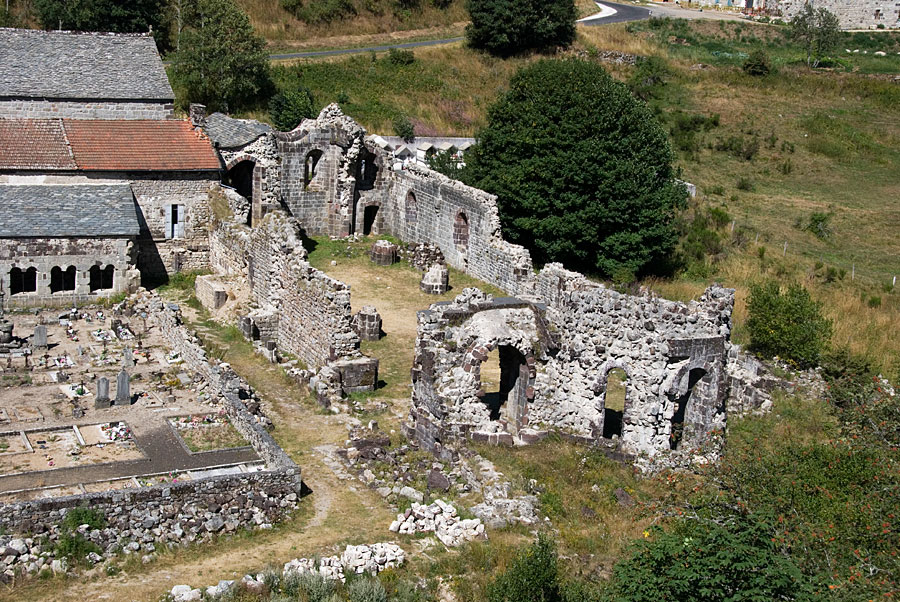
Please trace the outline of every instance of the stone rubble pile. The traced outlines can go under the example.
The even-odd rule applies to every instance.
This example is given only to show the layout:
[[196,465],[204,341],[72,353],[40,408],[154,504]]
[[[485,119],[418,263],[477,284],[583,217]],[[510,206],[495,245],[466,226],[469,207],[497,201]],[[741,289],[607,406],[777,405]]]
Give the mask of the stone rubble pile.
[[449,547],[453,547],[477,538],[486,538],[484,525],[480,519],[462,519],[458,516],[456,507],[437,498],[434,503],[427,505],[413,502],[411,507],[403,513],[398,514],[397,518],[390,526],[390,531],[405,534],[410,534],[429,532],[433,532],[440,541]]
[[[405,552],[398,545],[391,543],[373,543],[375,544],[348,545],[340,556],[334,555],[318,559],[312,558],[300,558],[291,560],[284,565],[282,576],[287,577],[292,574],[309,573],[318,573],[326,579],[345,582],[345,573],[356,574],[369,573],[375,575],[389,568],[399,568],[405,561]],[[217,585],[204,588],[193,588],[188,585],[176,585],[171,589],[169,597],[173,602],[187,602],[205,599],[215,600],[225,595],[236,582],[232,580],[222,580]],[[244,576],[240,582],[247,590],[262,592],[265,586],[265,575],[261,573],[256,575],[249,574]]]

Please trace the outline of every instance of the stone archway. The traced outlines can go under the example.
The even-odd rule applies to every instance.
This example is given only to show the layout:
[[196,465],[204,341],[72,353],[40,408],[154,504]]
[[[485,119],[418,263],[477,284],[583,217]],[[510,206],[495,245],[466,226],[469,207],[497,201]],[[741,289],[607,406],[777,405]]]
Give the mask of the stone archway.
[[[514,345],[491,342],[475,346],[469,352],[466,364],[472,367],[471,371],[479,388],[477,395],[488,409],[490,420],[503,423],[504,430],[515,436],[526,422],[528,402],[533,399],[534,372],[528,368],[535,363],[531,350],[524,353]],[[494,378],[485,377],[489,374]]]
[[[633,401],[633,384],[629,384],[633,377],[631,371],[623,361],[613,359],[605,362],[600,369],[600,375],[594,388],[595,395],[599,397],[597,408],[600,422],[595,426],[596,436],[608,439],[617,438],[624,441],[627,426],[631,418],[630,414]],[[621,400],[621,411],[616,407],[608,407],[608,398],[613,385],[611,375],[615,371],[619,372],[625,376],[622,380],[616,378],[616,384],[624,384],[624,393]]]

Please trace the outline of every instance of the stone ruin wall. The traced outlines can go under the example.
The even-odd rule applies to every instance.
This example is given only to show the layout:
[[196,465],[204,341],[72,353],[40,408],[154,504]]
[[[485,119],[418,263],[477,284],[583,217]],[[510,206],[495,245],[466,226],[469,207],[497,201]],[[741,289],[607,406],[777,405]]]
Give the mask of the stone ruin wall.
[[239,223],[248,223],[248,210],[252,215],[251,223],[257,223],[268,213],[280,207],[281,191],[281,162],[274,134],[268,133],[261,136],[249,144],[238,148],[223,148],[217,149],[224,164],[226,171],[231,169],[243,161],[251,161],[254,165],[252,176],[252,205],[241,211],[235,211],[235,220]]
[[[596,442],[603,435],[605,381],[610,369],[621,368],[628,375],[625,411],[617,450],[631,455],[645,453],[651,456],[670,448],[673,415],[679,400],[686,405],[684,434],[678,448],[696,448],[704,442],[710,431],[724,428],[728,379],[725,373],[733,290],[711,287],[698,302],[683,304],[646,296],[629,296],[598,286],[583,291],[565,292],[554,308],[513,298],[495,299],[469,288],[452,303],[439,303],[419,313],[419,328],[413,372],[413,406],[407,431],[428,448],[446,457],[448,442],[465,437],[497,443],[532,442],[555,430],[583,441]],[[500,346],[502,367],[504,348],[519,359],[509,367],[512,379],[503,416],[491,417],[480,390],[480,368],[489,351]],[[702,369],[702,378],[688,391],[691,370]]]
[[[136,290],[140,277],[135,265],[135,245],[131,238],[25,238],[19,239],[6,239],[0,242],[0,283],[7,294],[6,301],[11,306],[21,307],[55,305],[70,306],[74,303],[89,303],[108,296]],[[22,293],[10,295],[10,269],[16,266],[24,270],[34,266],[37,271],[37,290],[33,293]],[[64,270],[73,264],[76,268],[76,290],[50,293],[50,276],[52,268],[57,266]],[[96,265],[104,269],[107,265],[114,265],[113,288],[91,292],[89,269]]]
[[361,358],[358,336],[353,329],[349,286],[312,267],[307,260],[298,221],[278,211],[266,215],[258,226],[251,228],[231,222],[218,222],[211,235],[211,264],[217,272],[227,274],[247,274],[255,307],[248,316],[262,341],[272,341],[283,351],[294,355],[315,371],[334,361]]
[[58,526],[68,509],[87,506],[103,513],[108,523],[107,528],[87,533],[86,537],[107,551],[117,547],[147,553],[152,545],[182,544],[210,539],[214,534],[273,523],[296,507],[302,488],[300,469],[278,445],[262,424],[263,420],[249,412],[241,397],[248,397],[249,387],[227,364],[212,364],[194,335],[183,326],[178,307],[164,302],[154,294],[149,294],[140,300],[148,303],[150,320],[184,361],[184,367],[203,378],[209,385],[208,391],[223,401],[225,410],[232,423],[267,465],[264,471],[207,477],[176,483],[166,483],[144,488],[106,491],[0,505],[0,529],[7,534],[48,534],[52,540],[59,535]]
[[[815,0],[813,3],[816,8],[823,7],[835,14],[838,18],[842,29],[876,29],[879,25],[891,29],[900,27],[900,7],[894,1],[878,0]],[[767,12],[778,14],[791,19],[805,6],[806,0],[769,0],[764,3]]]

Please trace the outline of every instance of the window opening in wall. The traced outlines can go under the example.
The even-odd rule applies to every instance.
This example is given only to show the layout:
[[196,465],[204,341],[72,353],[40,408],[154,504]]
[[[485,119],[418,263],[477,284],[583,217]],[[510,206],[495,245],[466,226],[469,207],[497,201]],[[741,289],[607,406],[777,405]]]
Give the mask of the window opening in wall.
[[166,230],[165,234],[167,239],[178,238],[184,238],[186,215],[185,210],[185,206],[181,204],[169,204],[166,210]]
[[33,267],[23,270],[17,267],[13,267],[10,271],[10,295],[32,292],[36,292],[37,288],[37,270]]
[[696,385],[706,374],[705,370],[700,368],[696,368],[691,370],[688,376],[688,385],[685,394],[677,398],[675,410],[671,422],[670,445],[670,449],[674,450],[678,449],[683,439],[685,418],[689,404]]
[[50,289],[51,293],[55,293],[63,290],[63,273],[61,267],[55,266],[51,269],[50,276]]
[[63,273],[63,290],[68,291],[74,291],[76,288],[76,273],[77,271],[75,266],[69,266]]
[[359,170],[357,182],[357,187],[361,190],[370,190],[374,187],[377,177],[377,165],[375,161],[374,155],[366,153],[359,163]]
[[312,150],[307,155],[305,160],[304,175],[304,186],[308,187],[317,174],[317,165],[323,154],[323,152],[319,150]]
[[486,360],[482,362],[480,369],[482,400],[489,409],[491,420],[505,419],[514,429],[524,411],[527,383],[528,379],[525,356],[514,347],[500,344],[489,352]]
[[417,220],[417,200],[415,194],[411,191],[407,193],[405,212],[407,224],[414,224]]
[[376,221],[379,209],[379,205],[369,205],[364,208],[364,214],[363,235],[378,234],[378,230]]
[[459,212],[456,216],[454,224],[453,236],[454,244],[463,250],[467,250],[469,239],[469,224],[467,216],[464,212]]
[[104,268],[94,264],[89,271],[89,288],[91,293],[100,290],[107,290],[113,288],[114,269],[114,265],[108,265]]
[[603,437],[610,439],[614,436],[622,437],[623,423],[627,386],[627,376],[623,369],[615,368],[608,371],[604,401]]

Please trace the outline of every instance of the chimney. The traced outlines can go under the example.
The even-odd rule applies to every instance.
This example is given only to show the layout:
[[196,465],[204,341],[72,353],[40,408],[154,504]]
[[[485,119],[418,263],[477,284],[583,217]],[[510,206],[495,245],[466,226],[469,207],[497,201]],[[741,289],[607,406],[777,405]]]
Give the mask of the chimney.
[[189,115],[191,123],[194,127],[200,126],[206,117],[206,106],[201,104],[191,103],[189,107]]

